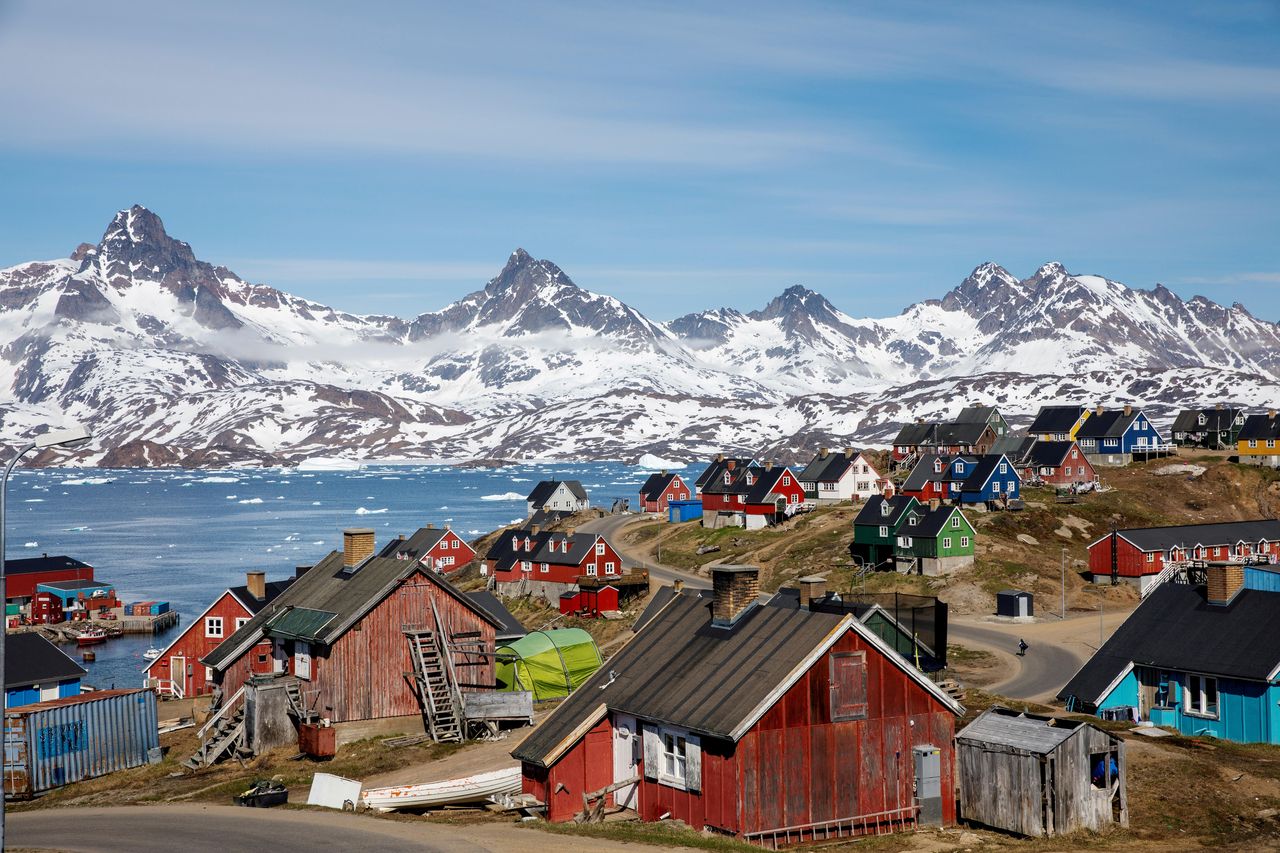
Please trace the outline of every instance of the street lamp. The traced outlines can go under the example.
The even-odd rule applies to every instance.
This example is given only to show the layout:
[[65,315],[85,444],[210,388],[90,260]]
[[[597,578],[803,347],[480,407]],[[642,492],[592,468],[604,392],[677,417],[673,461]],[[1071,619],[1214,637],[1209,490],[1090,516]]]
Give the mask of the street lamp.
[[[91,438],[91,434],[84,426],[77,424],[67,428],[49,431],[19,448],[0,476],[0,605],[7,602],[5,584],[5,557],[6,548],[5,531],[7,522],[6,513],[6,503],[7,481],[12,471],[20,459],[31,450],[55,447],[69,447],[82,445]],[[6,606],[3,628],[0,632],[0,686],[6,682],[5,651],[8,621]],[[0,754],[0,850],[4,849],[5,814],[3,792],[4,771],[3,756]],[[7,691],[4,697],[4,703],[7,707]]]

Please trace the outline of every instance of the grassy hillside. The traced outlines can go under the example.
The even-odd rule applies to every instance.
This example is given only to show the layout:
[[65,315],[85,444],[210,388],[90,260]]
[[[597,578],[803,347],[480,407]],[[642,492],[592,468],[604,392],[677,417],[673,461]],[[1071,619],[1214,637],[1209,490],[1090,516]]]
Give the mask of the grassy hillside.
[[[1057,600],[1064,549],[1068,566],[1068,607],[1094,609],[1100,595],[1120,603],[1135,598],[1132,588],[1091,588],[1080,576],[1087,564],[1087,545],[1115,527],[1211,522],[1276,515],[1280,508],[1280,476],[1272,471],[1228,463],[1225,454],[1198,453],[1100,471],[1107,491],[1083,496],[1079,504],[1058,504],[1051,489],[1028,489],[1023,493],[1028,507],[1022,512],[965,511],[978,532],[974,567],[940,579],[879,573],[863,581],[867,590],[916,591],[939,595],[958,612],[991,612],[995,591],[1013,587]],[[706,572],[712,564],[748,563],[762,567],[762,588],[771,591],[807,574],[825,573],[834,589],[848,589],[854,582],[853,564],[848,552],[857,507],[847,504],[817,510],[775,528],[758,531],[736,529],[704,530],[698,522],[673,525],[661,521],[631,527],[625,545],[660,561],[692,571]],[[1202,474],[1159,473],[1173,464],[1202,466]],[[698,554],[699,547],[719,547],[718,551]]]

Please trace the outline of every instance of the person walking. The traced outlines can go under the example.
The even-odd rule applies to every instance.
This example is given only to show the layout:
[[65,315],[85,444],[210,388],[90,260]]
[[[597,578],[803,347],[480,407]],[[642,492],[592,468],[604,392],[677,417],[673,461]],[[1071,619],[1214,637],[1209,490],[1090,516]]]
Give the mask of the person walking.
[[1024,639],[1020,639],[1018,646],[1019,650],[1018,652],[1018,656],[1025,656],[1026,652],[1029,647]]

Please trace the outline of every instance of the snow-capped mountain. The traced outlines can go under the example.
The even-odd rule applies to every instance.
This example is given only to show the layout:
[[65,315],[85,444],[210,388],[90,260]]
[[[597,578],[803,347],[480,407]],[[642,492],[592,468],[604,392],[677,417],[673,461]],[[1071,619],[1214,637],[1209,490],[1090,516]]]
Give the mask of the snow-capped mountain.
[[42,425],[71,417],[91,424],[96,440],[72,461],[105,465],[280,464],[317,456],[380,458],[634,458],[644,452],[690,459],[721,449],[803,455],[817,444],[887,443],[900,423],[917,416],[946,417],[973,400],[997,405],[1016,421],[1047,401],[1139,402],[1159,421],[1183,406],[1228,401],[1261,408],[1280,396],[1280,326],[1252,317],[1240,304],[1226,308],[1199,297],[1185,302],[1160,285],[1150,292],[1047,264],[1022,281],[992,262],[981,265],[944,298],[917,303],[891,319],[855,319],[812,290],[791,286],[758,312],[722,308],[659,323],[614,298],[580,288],[557,265],[517,249],[495,279],[455,303],[410,319],[345,313],[239,277],[197,258],[189,244],[169,237],[157,215],[137,205],[116,215],[97,244],[81,244],[67,259],[26,263],[0,271],[0,403],[10,444]]

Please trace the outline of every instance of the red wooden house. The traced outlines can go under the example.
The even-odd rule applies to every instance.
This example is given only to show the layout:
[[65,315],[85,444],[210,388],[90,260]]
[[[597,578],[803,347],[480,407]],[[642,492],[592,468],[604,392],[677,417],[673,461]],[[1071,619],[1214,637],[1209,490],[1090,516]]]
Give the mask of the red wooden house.
[[493,657],[498,619],[419,561],[375,553],[372,529],[344,530],[344,550],[332,552],[203,659],[224,697],[233,697],[252,675],[272,675],[296,680],[306,705],[338,726],[339,743],[380,732],[422,731],[423,711],[414,684],[409,632],[426,629],[440,632],[447,647],[462,691],[493,689]]
[[20,559],[6,561],[5,574],[6,578],[5,597],[8,602],[26,603],[35,596],[37,584],[64,581],[94,581],[94,568],[76,558],[44,554],[40,557]]
[[718,471],[707,479],[701,490],[704,527],[740,526],[749,529],[758,529],[781,522],[807,504],[804,488],[790,468],[769,463],[763,466],[751,465],[741,466],[732,458],[716,464]]
[[693,827],[768,845],[915,826],[932,819],[949,825],[955,822],[953,735],[960,706],[852,616],[757,605],[758,571],[747,566],[714,569],[712,598],[676,593],[603,668],[558,708],[511,754],[522,762],[523,790],[547,804],[547,819],[566,822],[583,808],[583,795],[617,784],[610,801],[652,822],[668,815]]
[[1095,583],[1123,580],[1138,585],[1143,592],[1156,583],[1161,573],[1169,563],[1202,562],[1250,563],[1280,560],[1280,519],[1258,519],[1253,520],[1190,525],[1114,530],[1089,545],[1089,569]]
[[469,564],[476,556],[474,549],[450,528],[437,529],[433,524],[428,524],[408,538],[401,537],[388,543],[381,552],[381,556],[395,556],[401,559],[415,559],[425,566],[444,573],[454,572]]
[[1036,441],[1030,448],[1021,467],[1024,480],[1038,480],[1050,486],[1071,486],[1098,481],[1098,476],[1093,465],[1074,441]]
[[538,595],[554,603],[562,593],[569,591],[581,577],[608,577],[621,575],[624,571],[622,560],[611,544],[600,534],[578,532],[571,528],[564,531],[549,531],[534,525],[526,528],[515,529],[505,532],[497,538],[484,558],[484,572],[493,576],[500,593],[520,592]]
[[639,490],[641,512],[666,513],[670,501],[691,499],[693,493],[680,476],[663,470],[659,473],[650,475]]
[[264,571],[247,572],[245,585],[228,588],[154,659],[144,669],[145,678],[154,684],[159,693],[177,698],[210,694],[214,687],[210,672],[200,661],[288,588],[308,568],[299,566],[294,577],[272,582],[266,582]]

